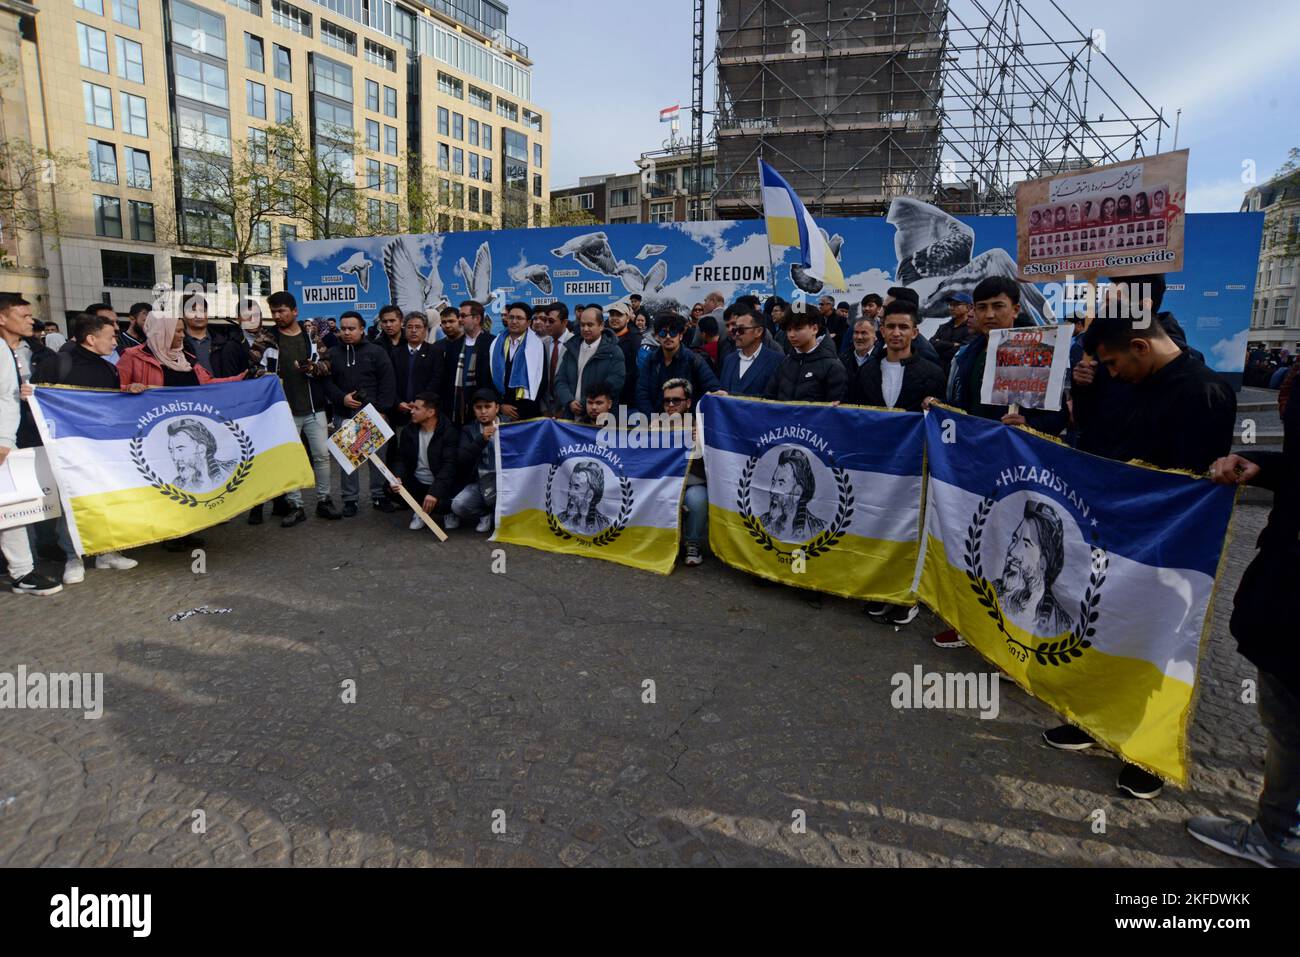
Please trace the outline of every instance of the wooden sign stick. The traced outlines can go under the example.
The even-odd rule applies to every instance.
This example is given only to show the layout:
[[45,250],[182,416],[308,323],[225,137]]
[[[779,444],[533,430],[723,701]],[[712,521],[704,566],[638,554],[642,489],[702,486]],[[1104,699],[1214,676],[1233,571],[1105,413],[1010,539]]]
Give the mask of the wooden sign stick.
[[[398,492],[412,509],[438,538],[442,542],[446,542],[448,538],[445,533],[421,507],[403,484]],[[377,454],[372,454],[369,460],[383,475],[390,485],[399,485],[399,481]]]

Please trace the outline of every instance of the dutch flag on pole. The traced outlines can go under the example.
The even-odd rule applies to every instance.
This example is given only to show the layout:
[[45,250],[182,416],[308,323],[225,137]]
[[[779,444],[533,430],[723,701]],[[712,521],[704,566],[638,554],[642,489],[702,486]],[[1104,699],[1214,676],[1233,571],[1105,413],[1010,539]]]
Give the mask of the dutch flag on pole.
[[666,123],[678,121],[680,110],[680,105],[674,105],[660,110],[660,123]]
[[793,189],[776,170],[759,158],[759,175],[762,188],[762,197],[769,244],[773,247],[794,247],[798,249],[800,263],[808,274],[835,290],[848,290],[841,268],[824,235]]

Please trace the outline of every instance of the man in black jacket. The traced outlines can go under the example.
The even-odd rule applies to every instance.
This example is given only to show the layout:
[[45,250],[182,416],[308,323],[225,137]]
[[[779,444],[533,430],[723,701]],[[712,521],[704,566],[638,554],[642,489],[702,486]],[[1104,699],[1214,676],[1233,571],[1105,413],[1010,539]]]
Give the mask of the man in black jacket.
[[[383,347],[367,340],[364,334],[364,319],[355,313],[348,313],[341,317],[340,335],[342,342],[329,352],[330,375],[325,384],[326,391],[336,411],[336,422],[352,417],[367,404],[372,405],[381,415],[396,403],[395,377],[392,364]],[[360,482],[360,468],[342,478],[343,517],[352,517],[357,514]],[[373,508],[392,513],[397,508],[385,494],[386,483],[382,474],[372,462],[370,468],[370,489]]]
[[[421,392],[413,401],[408,425],[402,428],[397,437],[402,467],[400,483],[392,488],[395,493],[404,485],[426,514],[444,516],[450,513],[459,446],[459,432],[439,415],[439,396],[430,392]],[[415,531],[425,526],[421,518],[413,513],[408,529]]]
[[[1134,384],[1134,403],[1111,457],[1121,461],[1139,460],[1161,468],[1203,473],[1230,451],[1236,415],[1236,399],[1230,384],[1172,341],[1162,323],[1155,321],[1149,310],[1135,311],[1108,308],[1108,315],[1093,320],[1083,338],[1082,347],[1119,380]],[[1133,797],[1152,799],[1163,789],[1159,778],[1136,766],[1124,763],[1116,786]],[[1091,737],[1069,724],[1043,732],[1047,745],[1063,750],[1084,750],[1096,744]]]
[[641,336],[631,321],[633,312],[626,302],[620,301],[607,308],[608,327],[614,334],[625,359],[625,376],[620,394],[615,397],[616,403],[624,405],[630,409],[635,407],[637,396],[637,380],[638,374],[637,357],[641,344]]
[[681,345],[686,328],[686,319],[673,313],[664,313],[655,317],[654,331],[661,347],[651,355],[638,380],[637,409],[646,416],[662,411],[662,383],[675,378],[684,378],[691,382],[693,394],[697,396],[719,392],[720,385],[706,359]]
[[772,376],[767,389],[767,398],[779,401],[799,401],[837,403],[843,400],[847,385],[847,373],[834,348],[834,340],[828,335],[819,338],[820,327],[816,316],[800,312],[791,313],[785,329],[792,350]]
[[930,340],[940,359],[943,372],[947,374],[953,358],[960,347],[974,335],[970,319],[970,314],[973,308],[973,297],[967,292],[953,292],[946,300],[951,318],[938,328]]
[[465,300],[458,308],[461,335],[444,348],[433,390],[443,397],[444,409],[450,409],[450,421],[459,428],[473,418],[470,398],[478,388],[492,385],[491,352],[494,336],[483,328],[484,316],[483,305],[474,300]]
[[427,341],[428,331],[428,320],[423,312],[412,312],[407,314],[404,327],[405,345],[392,349],[390,356],[394,369],[396,396],[396,403],[391,420],[395,430],[409,422],[413,404],[419,394],[432,391],[432,385],[436,377],[438,356],[433,346]]
[[1300,398],[1290,397],[1283,408],[1284,439],[1282,452],[1256,452],[1219,458],[1212,467],[1212,479],[1221,484],[1251,484],[1274,491],[1274,506],[1257,544],[1259,552],[1245,572],[1235,597],[1230,627],[1241,654],[1258,667],[1258,709],[1267,740],[1263,789],[1254,822],[1211,816],[1195,817],[1186,826],[1194,838],[1226,853],[1267,866],[1300,867],[1300,656],[1295,639],[1294,587],[1300,580]]
[[51,384],[74,386],[82,388],[119,391],[121,386],[117,371],[107,358],[116,348],[117,325],[115,321],[101,315],[83,314],[76,315],[71,324],[73,349],[68,352],[51,353],[41,362],[33,381],[40,384]]

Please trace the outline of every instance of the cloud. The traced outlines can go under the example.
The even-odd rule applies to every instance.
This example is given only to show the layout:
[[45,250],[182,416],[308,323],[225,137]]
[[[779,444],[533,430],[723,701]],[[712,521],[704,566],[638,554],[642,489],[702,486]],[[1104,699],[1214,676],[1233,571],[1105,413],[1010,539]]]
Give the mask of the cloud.
[[737,224],[736,221],[712,221],[708,222],[675,222],[671,224],[672,228],[689,236],[708,250],[710,254],[714,255],[726,249],[725,233]]
[[1241,372],[1244,368],[1247,346],[1250,335],[1250,329],[1244,329],[1233,336],[1219,341],[1210,347],[1211,367],[1217,371],[1224,372]]
[[1218,212],[1238,212],[1248,187],[1242,183],[1239,177],[1230,177],[1219,180],[1189,184],[1187,204],[1189,213]]

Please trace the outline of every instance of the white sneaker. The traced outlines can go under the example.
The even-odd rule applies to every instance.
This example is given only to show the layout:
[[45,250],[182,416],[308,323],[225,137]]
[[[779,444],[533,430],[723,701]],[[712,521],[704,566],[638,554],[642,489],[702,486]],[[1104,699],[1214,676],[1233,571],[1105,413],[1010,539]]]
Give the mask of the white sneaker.
[[99,569],[128,570],[137,567],[138,561],[116,552],[108,552],[96,557],[95,567]]
[[85,568],[82,559],[78,557],[73,557],[66,560],[62,579],[63,585],[70,585],[84,582],[85,576]]
[[452,513],[448,513],[443,520],[443,526],[445,530],[453,530],[459,528],[460,524],[460,517]]
[[487,533],[492,531],[493,523],[493,516],[489,514],[480,517],[476,525],[476,532],[481,533]]
[[424,527],[423,521],[419,515],[413,513],[413,514],[408,525],[409,530],[416,531]]

